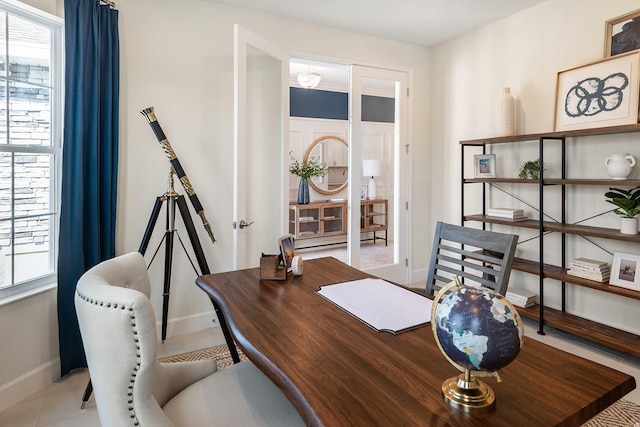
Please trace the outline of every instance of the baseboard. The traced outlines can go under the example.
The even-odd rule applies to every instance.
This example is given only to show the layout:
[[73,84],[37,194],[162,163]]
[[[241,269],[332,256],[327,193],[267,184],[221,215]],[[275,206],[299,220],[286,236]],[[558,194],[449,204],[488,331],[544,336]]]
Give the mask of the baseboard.
[[[194,332],[213,327],[218,327],[219,323],[216,315],[213,311],[205,312],[178,318],[169,319],[167,326],[167,337],[170,337]],[[158,335],[158,339],[161,339],[161,322],[157,322],[156,328]]]
[[[0,413],[9,407],[19,402],[45,387],[60,378],[60,361],[57,357],[55,360],[46,363],[20,376],[5,384],[0,386]],[[190,333],[213,327],[218,327],[218,321],[214,312],[210,311],[180,318],[170,319],[167,326],[167,337]],[[157,327],[159,340],[161,332],[161,323],[158,322]]]
[[[423,289],[426,285],[426,279],[428,274],[428,270],[429,269],[425,268],[424,269],[414,270],[411,273],[411,280],[409,286],[412,287],[423,287]],[[420,284],[420,286],[416,285]]]
[[24,374],[5,384],[0,387],[0,413],[9,407],[17,403],[60,378],[60,360],[58,358],[53,361],[48,362]]

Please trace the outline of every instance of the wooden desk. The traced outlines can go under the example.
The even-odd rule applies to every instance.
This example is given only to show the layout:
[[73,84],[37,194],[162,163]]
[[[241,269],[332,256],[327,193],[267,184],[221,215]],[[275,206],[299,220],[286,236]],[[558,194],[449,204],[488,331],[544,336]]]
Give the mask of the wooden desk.
[[333,258],[305,260],[303,276],[291,276],[284,282],[259,281],[258,268],[203,276],[197,279],[197,285],[220,305],[238,345],[253,362],[280,387],[300,412],[308,425],[317,426],[464,426],[578,426],[635,388],[635,380],[631,376],[551,347],[527,338],[519,357],[501,372],[503,383],[490,378],[484,379],[496,392],[496,408],[486,413],[468,414],[450,407],[441,396],[441,385],[444,380],[460,373],[440,354],[430,328],[425,327],[395,335],[375,331],[315,293],[319,286],[368,277],[365,273],[350,267]]

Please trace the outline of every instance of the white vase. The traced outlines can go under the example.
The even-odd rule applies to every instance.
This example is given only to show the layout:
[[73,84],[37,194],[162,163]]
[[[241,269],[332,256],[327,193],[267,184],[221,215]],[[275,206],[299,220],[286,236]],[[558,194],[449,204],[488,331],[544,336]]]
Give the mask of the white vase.
[[633,166],[635,166],[636,162],[635,158],[628,153],[623,154],[611,154],[611,156],[605,160],[605,165],[611,178],[615,180],[622,180],[626,179],[631,173]]
[[623,217],[621,220],[620,232],[623,234],[631,234],[633,235],[638,234],[638,217],[630,218]]
[[502,92],[498,98],[496,103],[495,120],[495,136],[511,136],[515,134],[515,101],[510,92],[510,88],[507,87],[502,89]]

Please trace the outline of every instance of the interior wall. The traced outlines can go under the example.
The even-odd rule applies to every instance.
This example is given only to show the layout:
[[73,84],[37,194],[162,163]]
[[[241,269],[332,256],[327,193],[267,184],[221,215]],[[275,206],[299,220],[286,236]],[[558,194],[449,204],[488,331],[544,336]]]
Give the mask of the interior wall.
[[[431,211],[432,219],[460,223],[460,140],[493,136],[494,110],[495,102],[503,87],[510,87],[517,104],[517,133],[524,134],[548,132],[553,129],[556,74],[561,70],[603,58],[605,21],[638,9],[638,2],[634,0],[609,1],[605,0],[550,0],[439,46],[433,49],[432,100],[433,146],[431,179],[443,185],[433,186]],[[570,312],[640,334],[640,306],[633,300],[579,287],[568,286],[568,308]],[[637,146],[638,134],[583,138],[570,141],[568,177],[609,178],[603,163],[610,153],[627,152],[640,156]],[[580,188],[578,193],[569,189],[569,221],[575,221],[611,209],[602,196],[607,188]],[[491,147],[497,155],[498,176],[516,176],[522,161],[537,159],[537,142]],[[569,244],[568,258],[583,256],[611,262],[611,256],[587,243],[579,237],[571,237]],[[559,236],[550,236],[545,242],[545,259],[559,264]],[[544,159],[552,177],[559,173],[558,148],[550,143]],[[537,292],[538,277],[515,272],[513,283]],[[560,305],[560,286],[547,285],[545,289],[545,302],[557,309]],[[560,196],[551,189],[544,203],[555,218],[559,218]],[[585,224],[614,228],[618,227],[619,219],[613,215],[605,215]],[[536,256],[538,240],[518,246],[517,256]],[[608,250],[638,253],[639,249],[613,241],[602,241]],[[523,206],[497,192],[491,192],[492,203],[509,207]],[[508,187],[537,206],[537,192],[514,186]],[[532,236],[526,229],[515,229],[521,241]],[[535,210],[526,206],[529,215],[538,218]],[[631,177],[640,177],[640,169],[636,167]]]
[[[426,116],[427,95],[426,90],[430,50],[421,47],[378,39],[200,0],[182,2],[141,0],[119,4],[122,66],[120,195],[118,221],[118,252],[137,250],[154,198],[164,192],[169,165],[149,126],[139,112],[143,107],[154,106],[159,122],[172,144],[204,207],[217,239],[214,245],[205,237],[200,223],[196,224],[212,272],[231,270],[232,243],[233,105],[233,24],[238,23],[295,54],[303,53],[307,57],[415,70],[416,82],[414,105],[421,116]],[[210,304],[193,284],[195,276],[186,260],[177,258],[174,285],[169,315],[171,319],[205,315],[210,311]],[[428,144],[426,127],[418,130],[414,136],[421,146]],[[160,281],[160,272],[153,268],[149,271],[156,283]],[[160,296],[160,291],[152,297],[155,309],[159,308]],[[417,198],[424,204],[428,194],[420,193]],[[276,241],[273,248],[264,248],[265,252],[277,250]]]
[[[50,383],[60,375],[56,298],[56,288],[51,287],[18,300],[0,305],[0,340],[4,343],[0,348],[0,412],[30,394]],[[48,13],[61,17],[63,0],[22,0],[25,4]]]
[[[390,207],[394,204],[395,192],[393,176],[393,161],[394,127],[393,123],[362,122],[362,133],[363,157],[375,159],[383,159],[382,174],[376,178],[377,198],[382,199],[388,199]],[[318,138],[330,135],[337,136],[348,142],[348,121],[295,117],[291,117],[289,124],[290,135],[289,139],[291,156],[296,159],[302,160],[310,145]],[[346,236],[333,237],[303,240],[298,240],[295,246],[301,248],[323,244],[341,242],[345,242]],[[347,188],[332,195],[323,195],[310,186],[310,201],[322,201],[330,199],[348,199]],[[294,203],[297,199],[299,178],[291,174],[289,182],[289,200]],[[394,242],[394,222],[393,209],[389,208],[388,239]],[[360,186],[367,186],[369,178],[362,176]],[[345,162],[349,159],[345,158]]]
[[58,16],[63,17],[64,0],[21,0],[19,1],[42,11]]
[[[218,272],[232,269],[233,79],[233,24],[240,24],[297,55],[406,70],[415,74],[412,96],[414,108],[421,119],[411,131],[417,142],[414,153],[423,158],[428,149],[428,78],[430,50],[419,46],[395,42],[217,4],[207,0],[138,0],[134,1],[118,1],[121,57],[120,146],[117,233],[117,254],[136,251],[144,233],[155,199],[167,190],[169,164],[141,110],[153,105],[160,124],[176,152],[202,203],[217,240],[215,244],[211,243],[198,217],[191,213],[211,271]],[[3,342],[17,342],[24,351],[17,356],[5,346],[0,352],[0,410],[41,388],[59,376],[55,296],[55,289],[0,309],[0,324],[13,326],[2,329]],[[194,284],[196,273],[177,243],[173,267],[168,336],[210,326],[214,315],[209,301]],[[159,319],[161,311],[162,253],[149,269],[154,284],[152,303]],[[63,1],[27,0],[28,4],[61,15]],[[149,259],[161,237],[163,220],[162,213],[147,253]],[[428,192],[422,191],[415,196],[414,208],[426,211]],[[178,232],[189,247],[187,235],[178,219]],[[16,310],[22,313],[42,313],[22,321]],[[429,179],[425,170],[416,180],[425,183]],[[265,248],[265,252],[278,250],[276,241],[273,248]],[[416,226],[424,233],[427,228],[420,223]],[[176,181],[176,191],[186,193]]]
[[[292,117],[289,121],[289,132],[290,156],[302,162],[307,151],[313,142],[318,138],[326,136],[336,136],[341,138],[348,143],[348,122],[344,120],[336,120]],[[341,191],[333,195],[323,195],[310,186],[309,189],[311,201],[317,201],[326,200],[329,198],[347,198],[347,194],[346,190]],[[293,174],[289,174],[289,201],[296,201],[298,192],[299,178]]]

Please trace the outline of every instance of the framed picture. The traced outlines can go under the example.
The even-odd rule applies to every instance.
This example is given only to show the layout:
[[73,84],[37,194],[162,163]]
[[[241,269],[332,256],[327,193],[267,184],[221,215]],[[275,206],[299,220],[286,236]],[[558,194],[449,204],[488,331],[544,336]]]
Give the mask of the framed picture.
[[636,255],[618,252],[614,252],[614,256],[611,269],[609,284],[635,290],[640,290],[640,272],[637,271],[640,266],[640,255]]
[[638,49],[640,49],[640,9],[607,21],[605,22],[605,31],[604,56],[605,58]]
[[287,271],[291,271],[292,262],[294,255],[294,249],[295,239],[293,235],[285,235],[278,239],[280,250],[284,265],[287,269]]
[[367,198],[367,193],[368,187],[366,186],[361,186],[360,189],[360,200],[366,200]]
[[630,124],[638,123],[639,77],[638,67],[640,60],[640,51],[636,50],[558,72],[556,86],[556,98],[554,127],[556,131],[574,130],[592,128]]
[[495,170],[496,158],[495,154],[488,154],[484,155],[474,155],[474,178],[495,178],[496,174]]

